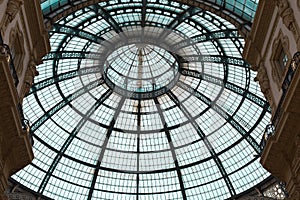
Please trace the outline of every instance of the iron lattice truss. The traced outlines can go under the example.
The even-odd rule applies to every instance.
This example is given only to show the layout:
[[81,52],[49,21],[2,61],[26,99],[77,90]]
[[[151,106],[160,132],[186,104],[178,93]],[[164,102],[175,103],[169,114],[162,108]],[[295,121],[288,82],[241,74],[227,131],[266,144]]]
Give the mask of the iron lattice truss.
[[[252,80],[256,75],[242,58],[243,38],[239,35],[237,27],[210,11],[173,1],[143,1],[111,1],[88,4],[56,21],[51,21],[50,39],[52,51],[44,58],[44,63],[38,67],[40,73],[24,103],[24,108],[27,118],[31,120],[31,126],[35,141],[33,149],[36,157],[32,164],[13,176],[14,179],[34,191],[37,195],[57,199],[220,199],[233,198],[266,179],[270,175],[257,163],[261,150],[259,143],[265,126],[269,123],[270,113],[269,106],[260,91],[258,84]],[[59,1],[49,7],[45,6],[50,1],[44,1],[44,11],[47,21],[53,15],[81,1]],[[247,16],[236,11],[232,15],[244,22],[250,24],[253,15]]]

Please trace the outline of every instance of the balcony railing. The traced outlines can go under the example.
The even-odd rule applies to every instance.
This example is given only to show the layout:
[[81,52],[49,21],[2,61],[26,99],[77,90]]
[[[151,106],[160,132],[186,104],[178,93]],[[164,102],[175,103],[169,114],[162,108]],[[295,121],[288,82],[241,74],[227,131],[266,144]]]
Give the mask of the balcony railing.
[[15,69],[15,68],[12,57],[10,50],[8,45],[4,44],[3,45],[2,36],[0,39],[0,54],[6,57],[7,61],[9,64],[9,66],[10,72],[14,81],[15,88],[16,87],[17,87],[19,83],[19,81],[16,70]]
[[271,124],[267,125],[260,144],[261,145],[261,149],[263,150],[267,142],[267,141],[270,137],[271,136],[275,134],[275,130],[280,119],[282,115],[282,106],[288,90],[293,79],[295,73],[300,63],[300,52],[296,52],[294,55],[290,65],[289,64],[288,70],[282,85],[282,95],[277,107],[276,111],[272,120]]
[[262,150],[263,150],[266,144],[268,139],[270,138],[270,136],[274,135],[275,132],[275,128],[273,124],[268,124],[265,129],[263,136],[261,140],[260,146]]

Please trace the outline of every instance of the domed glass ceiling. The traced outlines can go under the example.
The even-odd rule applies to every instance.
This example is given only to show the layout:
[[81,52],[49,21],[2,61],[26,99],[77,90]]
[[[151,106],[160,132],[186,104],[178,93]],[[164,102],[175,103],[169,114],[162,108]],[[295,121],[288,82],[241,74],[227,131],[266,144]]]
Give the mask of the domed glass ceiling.
[[127,45],[119,48],[109,55],[104,64],[103,71],[103,76],[106,78],[106,82],[112,82],[113,86],[111,89],[117,91],[115,87],[118,87],[129,92],[129,97],[132,97],[132,93],[147,93],[160,90],[162,88],[168,88],[172,87],[171,83],[175,83],[179,79],[178,67],[179,69],[179,64],[174,56],[170,53],[162,48],[148,44],[135,42],[135,44]]
[[36,77],[34,85],[24,102],[24,110],[31,123],[35,142],[33,148],[35,156],[34,162],[16,174],[13,178],[39,195],[55,199],[223,199],[232,198],[266,179],[270,175],[259,165],[260,143],[261,136],[270,118],[269,106],[264,99],[259,87],[253,80],[256,75],[242,58],[243,39],[231,23],[208,11],[175,2],[165,1],[107,1],[81,8],[55,22],[50,32],[51,51],[44,59],[44,63],[38,67],[40,75]]

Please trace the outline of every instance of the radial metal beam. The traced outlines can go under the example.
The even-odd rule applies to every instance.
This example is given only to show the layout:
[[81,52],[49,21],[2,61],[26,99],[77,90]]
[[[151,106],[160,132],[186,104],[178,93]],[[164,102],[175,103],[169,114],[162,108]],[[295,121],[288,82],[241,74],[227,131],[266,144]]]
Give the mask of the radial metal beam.
[[187,46],[199,43],[213,40],[224,39],[234,39],[239,37],[239,34],[237,30],[235,29],[227,29],[225,30],[219,30],[211,32],[209,32],[194,36],[181,41],[171,46],[170,49],[175,49],[175,51],[179,49],[183,48]]
[[164,126],[164,131],[166,135],[170,148],[176,169],[177,174],[180,185],[182,196],[183,199],[186,200],[187,200],[187,195],[186,197],[185,189],[182,177],[182,175],[179,164],[177,158],[174,145],[172,141],[171,135],[164,117],[162,110],[160,106],[160,104],[157,98],[155,96],[154,100],[157,109],[161,120]]
[[221,107],[215,103],[210,100],[212,99],[210,99],[201,93],[196,90],[192,88],[188,85],[180,81],[179,81],[177,85],[181,88],[188,92],[203,102],[208,106],[210,107],[224,119],[234,128],[238,131],[241,135],[252,147],[256,152],[256,153],[260,154],[261,152],[261,148],[259,144],[256,141],[245,129],[245,128],[240,125],[239,122],[238,122]]
[[95,103],[85,114],[85,115],[78,123],[69,136],[64,143],[59,152],[54,159],[47,172],[42,181],[38,190],[38,193],[42,194],[44,191],[48,182],[52,175],[59,162],[69,146],[80,130],[85,124],[90,117],[104,102],[112,93],[112,91],[111,90],[107,90]]
[[118,116],[120,113],[122,107],[126,98],[124,97],[122,97],[122,98],[118,104],[112,120],[110,123],[109,128],[107,131],[105,139],[102,146],[101,151],[99,155],[94,173],[90,188],[87,200],[91,200],[93,192],[95,188],[96,181],[99,173],[100,168],[104,155],[106,149],[115,124]]
[[95,43],[100,44],[105,40],[104,38],[96,35],[92,33],[85,31],[84,30],[69,26],[60,24],[59,25],[58,23],[53,25],[53,29],[49,32],[60,33],[64,33],[69,35],[73,35],[78,37],[84,39],[91,41]]
[[229,177],[221,161],[217,155],[213,147],[210,142],[207,138],[205,134],[201,129],[197,123],[193,118],[184,105],[182,105],[175,95],[171,92],[173,91],[168,91],[167,94],[171,100],[175,103],[185,116],[191,123],[191,124],[196,131],[200,138],[201,139],[202,139],[206,147],[210,153],[218,168],[226,184],[231,195],[231,196],[235,196],[236,194],[235,190]]
[[[156,78],[153,72],[153,70],[151,66],[152,66],[149,59],[146,59],[147,64],[148,62],[149,69],[151,76],[151,82],[153,86],[154,89],[156,82]],[[174,65],[170,65],[173,67],[169,68],[170,69],[166,72],[164,73],[166,73],[172,68],[174,68]],[[144,48],[144,53],[146,56],[146,52]]]
[[107,23],[111,25],[117,33],[119,33],[123,32],[121,27],[120,27],[118,23],[112,16],[105,8],[99,6],[99,4],[95,4],[91,6],[90,6],[93,11],[98,15],[101,15],[107,22]]
[[[141,115],[141,100],[138,100],[137,111],[137,129],[138,133],[137,134],[137,172],[141,171],[140,170],[140,134],[142,122]],[[136,200],[140,199],[139,198],[139,188],[140,178],[139,173],[137,173],[136,182]]]
[[43,116],[42,116],[32,124],[31,129],[32,132],[36,131],[39,127],[43,124],[56,113],[71,102],[72,101],[80,96],[85,93],[95,88],[104,83],[104,79],[101,78],[100,80],[97,80],[90,83],[84,86],[78,90],[68,96],[56,104],[56,105],[46,112],[45,112]]
[[192,16],[201,11],[203,11],[202,10],[196,7],[191,7],[186,10],[185,10],[172,21],[166,27],[164,31],[160,34],[159,38],[161,38],[163,39],[168,36],[169,33],[176,28],[179,24],[183,22],[187,19],[188,19]]
[[[189,76],[203,80],[223,87],[235,93],[245,97],[245,98],[258,105],[261,107],[265,108],[268,103],[267,101],[262,98],[239,86],[233,83],[227,82],[224,83],[224,80],[220,78],[194,70],[183,69],[182,68],[180,72],[182,75]],[[270,110],[270,108],[267,109]]]
[[142,0],[142,27],[145,27],[146,23],[146,12],[147,4],[147,0]]
[[169,29],[174,30],[179,24],[183,22],[187,19],[188,19],[194,15],[202,11],[202,10],[196,7],[191,7],[189,8],[188,9],[184,11],[172,21],[171,21],[168,26],[167,24],[167,29]]

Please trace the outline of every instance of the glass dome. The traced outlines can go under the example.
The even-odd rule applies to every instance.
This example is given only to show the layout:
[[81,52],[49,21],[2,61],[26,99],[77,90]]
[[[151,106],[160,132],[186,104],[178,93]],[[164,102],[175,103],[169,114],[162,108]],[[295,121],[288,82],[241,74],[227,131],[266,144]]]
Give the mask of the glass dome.
[[[31,90],[24,102],[24,111],[31,122],[34,139],[33,151],[36,157],[31,164],[13,176],[12,178],[44,198],[63,199],[161,199],[226,199],[235,197],[266,179],[270,175],[259,165],[260,145],[261,136],[270,118],[270,109],[254,79],[256,75],[242,58],[244,41],[233,24],[210,11],[173,1],[127,1],[123,0],[102,2],[76,9],[54,22],[50,31],[51,52],[44,59],[44,63],[38,67],[39,73]],[[50,2],[52,8],[66,5],[62,3],[68,1],[44,1],[43,6]],[[46,15],[50,12],[46,5]],[[250,2],[257,4],[248,0],[244,7]]]
[[[165,87],[169,89],[174,85],[174,83],[179,77],[178,71],[179,65],[176,58],[171,53],[160,47],[145,43],[137,43],[135,40],[134,44],[123,46],[111,53],[105,60],[103,72],[106,81],[113,91],[125,90],[128,94],[127,96],[132,98],[138,95],[138,99],[144,96],[148,96],[155,97],[149,93],[154,92],[160,94],[158,91]],[[143,94],[133,94],[131,93],[145,93]],[[119,90],[115,89],[119,86]],[[124,96],[124,92],[120,94]],[[103,48],[107,48],[105,45]]]

